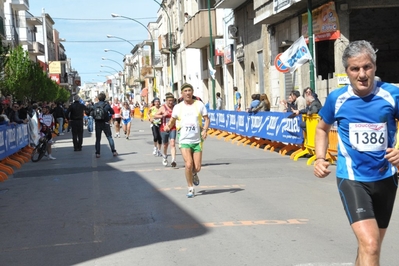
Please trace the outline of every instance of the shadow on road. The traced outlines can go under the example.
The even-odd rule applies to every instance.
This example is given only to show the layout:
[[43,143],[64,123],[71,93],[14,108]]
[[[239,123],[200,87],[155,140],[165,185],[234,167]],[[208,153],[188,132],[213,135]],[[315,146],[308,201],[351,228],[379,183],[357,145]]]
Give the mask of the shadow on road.
[[196,196],[202,196],[214,194],[227,193],[234,193],[243,191],[245,189],[239,188],[232,188],[228,189],[222,189],[208,190],[204,190],[198,191],[196,192]]
[[[132,171],[120,171],[114,166],[118,159],[112,157],[108,147],[103,145],[104,155],[99,159],[93,159],[93,149],[84,149],[78,156],[68,147],[63,148],[57,147],[57,160],[50,163],[46,160],[36,163],[29,162],[15,172],[13,178],[3,183],[1,189],[8,189],[8,193],[0,193],[0,223],[2,235],[0,242],[1,265],[56,265],[60,266],[78,264],[128,250],[159,243],[197,237],[206,233],[207,229],[180,207],[149,183],[131,167]],[[236,192],[236,190],[203,191],[202,195],[209,193]],[[194,225],[182,229],[181,225]]]

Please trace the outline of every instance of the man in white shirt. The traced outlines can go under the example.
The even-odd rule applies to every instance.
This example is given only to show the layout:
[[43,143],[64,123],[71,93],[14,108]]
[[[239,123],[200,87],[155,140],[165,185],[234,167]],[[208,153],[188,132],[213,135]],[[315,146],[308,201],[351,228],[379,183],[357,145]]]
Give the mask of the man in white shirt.
[[[186,83],[181,86],[181,92],[183,97],[183,101],[174,107],[171,118],[165,127],[165,130],[168,130],[174,126],[177,120],[179,120],[179,142],[182,155],[185,162],[185,174],[188,187],[187,197],[191,198],[195,196],[195,191],[193,186],[199,186],[199,179],[197,173],[201,171],[202,153],[202,142],[206,139],[210,121],[204,104],[200,101],[193,99],[193,85]],[[202,122],[204,119],[204,125]]]

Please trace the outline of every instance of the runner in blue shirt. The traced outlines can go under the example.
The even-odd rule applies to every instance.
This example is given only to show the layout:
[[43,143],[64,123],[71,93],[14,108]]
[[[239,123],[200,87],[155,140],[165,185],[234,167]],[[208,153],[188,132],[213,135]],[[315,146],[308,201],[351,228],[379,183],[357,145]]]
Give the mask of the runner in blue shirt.
[[388,83],[375,81],[376,61],[376,52],[368,41],[356,41],[349,44],[342,56],[343,63],[350,82],[348,86],[335,90],[327,97],[325,105],[319,112],[321,119],[316,130],[316,160],[314,166],[314,175],[320,178],[324,178],[331,172],[328,168],[329,163],[325,161],[325,157],[328,145],[328,135],[332,125],[337,121],[338,135],[337,186],[349,221],[358,241],[358,254],[356,260],[356,265],[379,265],[379,261],[382,241],[390,220],[397,190],[397,167],[399,163],[399,151],[393,148],[395,144],[396,121],[399,117],[399,88]]

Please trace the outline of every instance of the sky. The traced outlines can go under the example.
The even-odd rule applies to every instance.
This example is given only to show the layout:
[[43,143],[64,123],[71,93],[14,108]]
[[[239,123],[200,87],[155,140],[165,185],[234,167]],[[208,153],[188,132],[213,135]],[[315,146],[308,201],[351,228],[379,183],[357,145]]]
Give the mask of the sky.
[[[60,38],[67,40],[63,44],[68,58],[70,58],[72,67],[77,71],[81,77],[82,84],[94,82],[104,82],[106,79],[105,75],[110,75],[122,70],[123,62],[123,54],[129,54],[135,44],[140,43],[144,40],[149,39],[147,30],[140,24],[132,20],[121,18],[113,18],[110,13],[115,13],[123,16],[132,18],[139,21],[146,26],[150,22],[155,22],[157,19],[157,13],[159,9],[159,5],[153,0],[117,0],[109,1],[87,0],[29,0],[29,12],[34,16],[41,16],[43,7],[45,9],[45,13],[49,14],[55,23],[52,27],[60,32]],[[128,40],[126,41],[115,38],[107,38],[107,35],[111,35]],[[104,52],[104,49],[110,49],[115,51]],[[102,60],[103,56],[107,60]]]

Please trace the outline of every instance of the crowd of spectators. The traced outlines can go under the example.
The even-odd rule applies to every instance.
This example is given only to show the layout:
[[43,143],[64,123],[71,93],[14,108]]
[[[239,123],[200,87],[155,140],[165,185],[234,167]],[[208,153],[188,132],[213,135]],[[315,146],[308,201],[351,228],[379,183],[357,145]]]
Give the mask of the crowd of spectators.
[[262,112],[266,111],[270,111],[271,104],[266,94],[264,93],[262,94],[252,94],[252,97],[251,95],[252,100],[250,104],[250,106],[247,110],[247,112],[252,113]]
[[6,125],[27,124],[34,115],[39,119],[43,112],[43,108],[48,108],[53,116],[58,125],[58,130],[59,134],[62,134],[65,123],[67,123],[67,118],[65,117],[66,107],[63,103],[45,102],[37,102],[27,103],[17,100],[13,100],[11,96],[4,96],[0,98],[0,125]]

